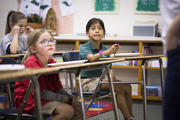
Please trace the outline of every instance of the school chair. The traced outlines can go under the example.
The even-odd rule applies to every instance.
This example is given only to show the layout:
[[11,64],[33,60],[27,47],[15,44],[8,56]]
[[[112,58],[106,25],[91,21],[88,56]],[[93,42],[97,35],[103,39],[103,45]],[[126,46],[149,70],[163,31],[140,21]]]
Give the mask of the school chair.
[[14,58],[0,58],[1,60],[0,64],[16,64],[16,62]]
[[[90,100],[88,104],[87,109],[88,110],[96,99],[99,100],[99,98],[103,98],[110,95],[110,91],[108,90],[104,91],[100,91],[100,86],[104,78],[105,74],[105,69],[104,69],[97,86],[96,87],[95,91],[91,92],[83,92],[83,94],[85,97],[89,97],[90,99],[88,100]],[[64,62],[71,61],[80,60],[80,56],[79,51],[73,51],[71,52],[66,52],[62,53],[62,57]],[[68,86],[67,84],[69,83],[67,82],[70,81],[70,86],[72,94],[77,95],[77,91],[76,90],[77,90],[76,86],[78,85],[75,85],[75,90],[74,88],[72,77],[72,74],[76,74],[77,71],[75,70],[71,70],[73,71],[68,71],[67,70],[66,75],[69,75],[69,80],[68,80],[68,77],[65,78],[66,86]],[[98,67],[97,69],[99,69]],[[77,77],[76,79],[78,79]]]
[[[0,120],[7,120],[5,119],[11,120],[11,119],[13,120],[17,118],[19,120],[21,119],[26,120],[26,119],[28,120],[32,120],[36,119],[36,115],[34,114],[24,114],[24,113],[17,110],[14,105],[14,96],[13,92],[14,88],[14,81],[13,83],[1,84],[0,85],[1,88],[3,88],[3,90],[7,92],[8,98],[9,107],[5,109],[0,109]],[[17,64],[17,61],[13,58],[0,58],[3,61],[0,64]],[[22,110],[25,106],[25,104],[27,100],[26,101],[24,97],[24,103],[22,105]],[[51,115],[43,115],[44,118],[46,118],[50,116]],[[29,89],[30,92],[31,90],[31,88],[27,88]],[[31,85],[32,84],[28,85],[31,86]]]
[[4,56],[0,56],[1,61],[0,64],[21,64],[22,62],[22,60],[25,54],[8,54]]
[[[16,120],[14,119],[19,120],[35,120],[37,118],[36,115],[37,114],[27,114],[23,113],[24,107],[25,109],[26,103],[27,101],[32,88],[32,83],[31,81],[27,89],[26,94],[23,100],[23,104],[22,102],[20,110],[17,110],[14,105],[13,99],[14,99],[13,89],[11,85],[10,87],[10,83],[6,84],[5,87],[6,85],[6,90],[8,94],[9,108],[4,109],[0,109],[0,115],[2,118],[2,120]],[[44,120],[48,120],[49,116],[50,117],[52,116],[50,115],[43,114],[43,118]],[[1,117],[0,119],[1,120]]]

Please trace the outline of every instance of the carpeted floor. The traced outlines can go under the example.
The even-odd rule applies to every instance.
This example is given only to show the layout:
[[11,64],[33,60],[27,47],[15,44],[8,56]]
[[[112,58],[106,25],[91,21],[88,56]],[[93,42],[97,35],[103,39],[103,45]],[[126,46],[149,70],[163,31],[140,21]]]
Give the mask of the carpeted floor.
[[113,109],[112,103],[108,102],[96,102],[94,103],[93,103],[91,107],[87,113],[86,112],[86,116],[87,118],[92,117],[99,114],[110,111]]

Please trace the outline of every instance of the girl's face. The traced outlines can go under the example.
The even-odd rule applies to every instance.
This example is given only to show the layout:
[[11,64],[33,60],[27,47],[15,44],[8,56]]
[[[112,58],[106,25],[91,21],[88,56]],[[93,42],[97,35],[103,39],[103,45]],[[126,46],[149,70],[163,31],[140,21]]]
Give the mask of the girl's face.
[[36,55],[38,55],[44,57],[48,57],[48,58],[52,55],[54,54],[55,50],[55,46],[56,42],[52,37],[50,34],[51,33],[45,32],[41,34],[36,44],[35,51],[36,49]]
[[20,34],[24,33],[25,29],[26,29],[27,19],[25,18],[26,19],[21,19],[17,21],[19,22],[15,25],[19,26],[19,32]]
[[93,40],[97,41],[101,40],[104,36],[104,31],[102,27],[99,23],[95,23],[91,25],[88,32],[86,33],[89,38]]

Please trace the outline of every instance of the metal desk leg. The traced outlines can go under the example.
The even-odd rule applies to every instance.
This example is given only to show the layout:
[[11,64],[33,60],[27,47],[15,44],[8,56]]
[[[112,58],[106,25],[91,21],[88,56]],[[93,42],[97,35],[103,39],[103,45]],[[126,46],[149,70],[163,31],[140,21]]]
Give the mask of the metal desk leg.
[[81,73],[79,72],[78,80],[77,80],[78,94],[80,98],[81,106],[82,115],[82,119],[85,120],[86,118],[85,113],[84,102],[83,93],[81,79]]
[[26,94],[25,95],[22,103],[20,109],[18,113],[18,115],[16,119],[17,120],[21,120],[22,115],[24,111],[24,109],[27,103],[27,101],[31,92],[32,86],[32,82],[31,80],[26,91]]
[[143,100],[143,108],[144,116],[144,120],[147,120],[147,104],[146,91],[146,76],[145,65],[145,61],[147,60],[143,60],[142,62],[142,66],[143,80],[143,85],[142,83],[143,89],[143,96],[142,94]]
[[99,92],[100,88],[100,84],[103,80],[105,75],[106,70],[104,68],[103,71],[98,83],[94,92],[88,105],[87,110],[91,107],[92,103],[95,101],[97,93]]
[[72,73],[69,73],[70,84],[71,92],[74,92],[74,86],[72,77]]
[[12,96],[10,85],[10,83],[7,83],[6,88],[8,95],[9,106],[10,108],[13,107],[12,97],[11,94]]
[[65,72],[65,87],[68,91],[69,90],[68,83],[68,75],[71,73]]
[[160,80],[161,84],[161,89],[162,95],[163,97],[164,87],[164,74],[163,67],[163,63],[161,58],[159,58],[160,72],[160,78],[161,82]]
[[41,99],[40,94],[40,90],[38,81],[36,76],[32,76],[32,80],[31,78],[34,89],[35,95],[35,102],[37,113],[37,120],[43,120],[43,118],[41,112],[41,102],[40,97]]
[[106,71],[108,78],[110,89],[113,101],[113,105],[114,109],[115,120],[120,120],[117,107],[117,102],[115,97],[114,88],[112,81],[112,78],[110,73],[109,68],[107,65],[105,69],[106,69]]

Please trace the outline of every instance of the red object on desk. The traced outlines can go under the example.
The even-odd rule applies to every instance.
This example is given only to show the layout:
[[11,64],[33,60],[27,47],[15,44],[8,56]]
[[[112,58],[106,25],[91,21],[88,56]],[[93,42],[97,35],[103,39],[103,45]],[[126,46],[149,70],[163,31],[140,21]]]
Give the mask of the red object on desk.
[[[119,40],[117,40],[116,46],[120,45],[119,44]],[[114,57],[116,53],[115,51],[114,55]]]

